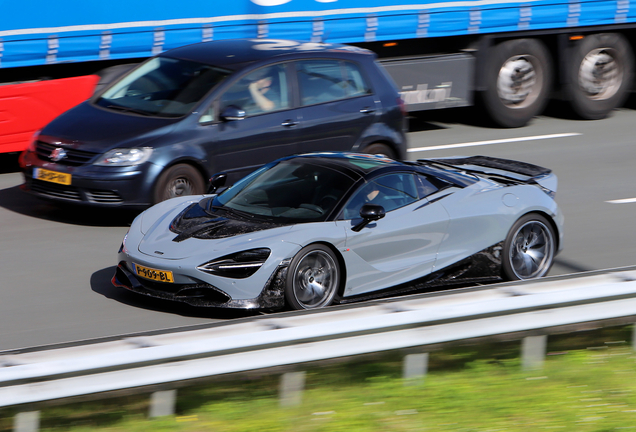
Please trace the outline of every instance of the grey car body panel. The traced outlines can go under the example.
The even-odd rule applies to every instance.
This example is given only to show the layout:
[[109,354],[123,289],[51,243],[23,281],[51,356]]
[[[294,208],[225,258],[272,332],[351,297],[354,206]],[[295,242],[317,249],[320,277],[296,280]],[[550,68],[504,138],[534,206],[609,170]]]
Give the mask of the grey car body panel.
[[[339,296],[340,301],[380,292],[434,275],[479,254],[480,259],[499,261],[503,242],[514,223],[523,215],[534,212],[544,214],[554,225],[559,251],[563,248],[563,216],[553,198],[536,184],[517,181],[508,185],[485,177],[474,177],[459,185],[448,187],[403,207],[387,212],[385,217],[369,224],[358,232],[352,230],[357,220],[329,220],[322,222],[298,223],[217,239],[189,238],[178,243],[173,240],[178,235],[169,230],[169,225],[185,208],[207,196],[180,197],[160,203],[138,216],[132,224],[126,238],[126,247],[118,255],[118,263],[134,274],[133,263],[155,269],[174,271],[175,283],[188,284],[206,282],[232,298],[231,307],[259,307],[253,299],[261,298],[273,279],[303,247],[317,243],[328,245],[340,260],[345,276]],[[259,269],[249,277],[237,279],[205,273],[195,267],[227,255],[256,248],[269,248],[271,254]],[[556,185],[556,175],[543,174],[547,182]],[[474,167],[489,172],[492,168]],[[507,172],[511,177],[520,173]],[[505,173],[499,168],[497,175]],[[386,172],[386,167],[377,172]]]

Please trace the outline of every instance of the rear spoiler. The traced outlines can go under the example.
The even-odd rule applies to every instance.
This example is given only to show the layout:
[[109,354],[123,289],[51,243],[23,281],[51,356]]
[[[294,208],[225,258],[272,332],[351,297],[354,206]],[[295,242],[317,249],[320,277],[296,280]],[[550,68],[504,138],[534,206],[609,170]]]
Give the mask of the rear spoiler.
[[484,156],[474,156],[470,157],[455,157],[431,159],[418,159],[417,162],[421,164],[436,164],[460,170],[467,173],[488,175],[510,180],[519,183],[535,184],[542,188],[549,195],[553,197],[557,188],[557,178],[550,169],[529,163],[513,160]]

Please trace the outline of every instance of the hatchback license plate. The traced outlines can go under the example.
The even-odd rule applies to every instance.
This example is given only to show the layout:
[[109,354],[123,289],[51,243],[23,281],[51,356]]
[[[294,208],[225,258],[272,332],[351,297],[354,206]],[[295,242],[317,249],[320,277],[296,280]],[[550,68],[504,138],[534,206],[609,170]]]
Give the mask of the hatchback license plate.
[[137,264],[133,264],[134,270],[136,275],[152,280],[162,282],[170,283],[174,283],[173,273],[170,271],[159,270],[146,267]]
[[57,172],[44,169],[40,168],[34,168],[34,178],[44,181],[65,185],[71,185],[71,174]]

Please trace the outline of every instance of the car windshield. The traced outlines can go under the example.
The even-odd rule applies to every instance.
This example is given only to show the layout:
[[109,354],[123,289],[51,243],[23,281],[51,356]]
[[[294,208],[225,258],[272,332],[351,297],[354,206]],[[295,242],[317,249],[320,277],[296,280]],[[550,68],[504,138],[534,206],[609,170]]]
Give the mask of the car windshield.
[[303,222],[324,221],[341,199],[354,183],[354,179],[331,167],[302,159],[292,159],[265,166],[236,184],[205,204],[210,210],[222,207],[230,212],[234,211],[239,215],[248,215],[252,217],[264,217],[269,220],[278,220],[282,222]]
[[230,72],[216,67],[191,61],[162,57],[157,57],[148,61],[135,70],[119,79],[114,85],[104,92],[96,102],[100,106],[114,110],[152,116],[171,117],[179,117],[191,112],[208,92],[228,76]]

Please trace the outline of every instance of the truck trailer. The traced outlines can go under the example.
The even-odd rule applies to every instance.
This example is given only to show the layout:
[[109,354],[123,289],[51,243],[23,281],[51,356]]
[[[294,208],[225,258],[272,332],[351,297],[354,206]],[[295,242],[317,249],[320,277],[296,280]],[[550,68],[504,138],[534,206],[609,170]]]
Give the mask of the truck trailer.
[[293,43],[308,47],[322,43],[343,43],[371,49],[396,83],[408,112],[479,105],[494,123],[503,127],[521,127],[542,111],[551,98],[564,100],[581,119],[601,119],[623,104],[633,84],[636,7],[631,7],[632,0],[442,0],[427,2],[411,0],[239,0],[229,3],[155,0],[151,2],[112,0],[107,3],[60,0],[53,2],[37,2],[31,5],[14,2],[3,5],[0,25],[0,152],[14,152],[26,149],[33,133],[64,111],[93,95],[132,65],[171,48],[210,40],[244,38],[265,39],[272,52]]

